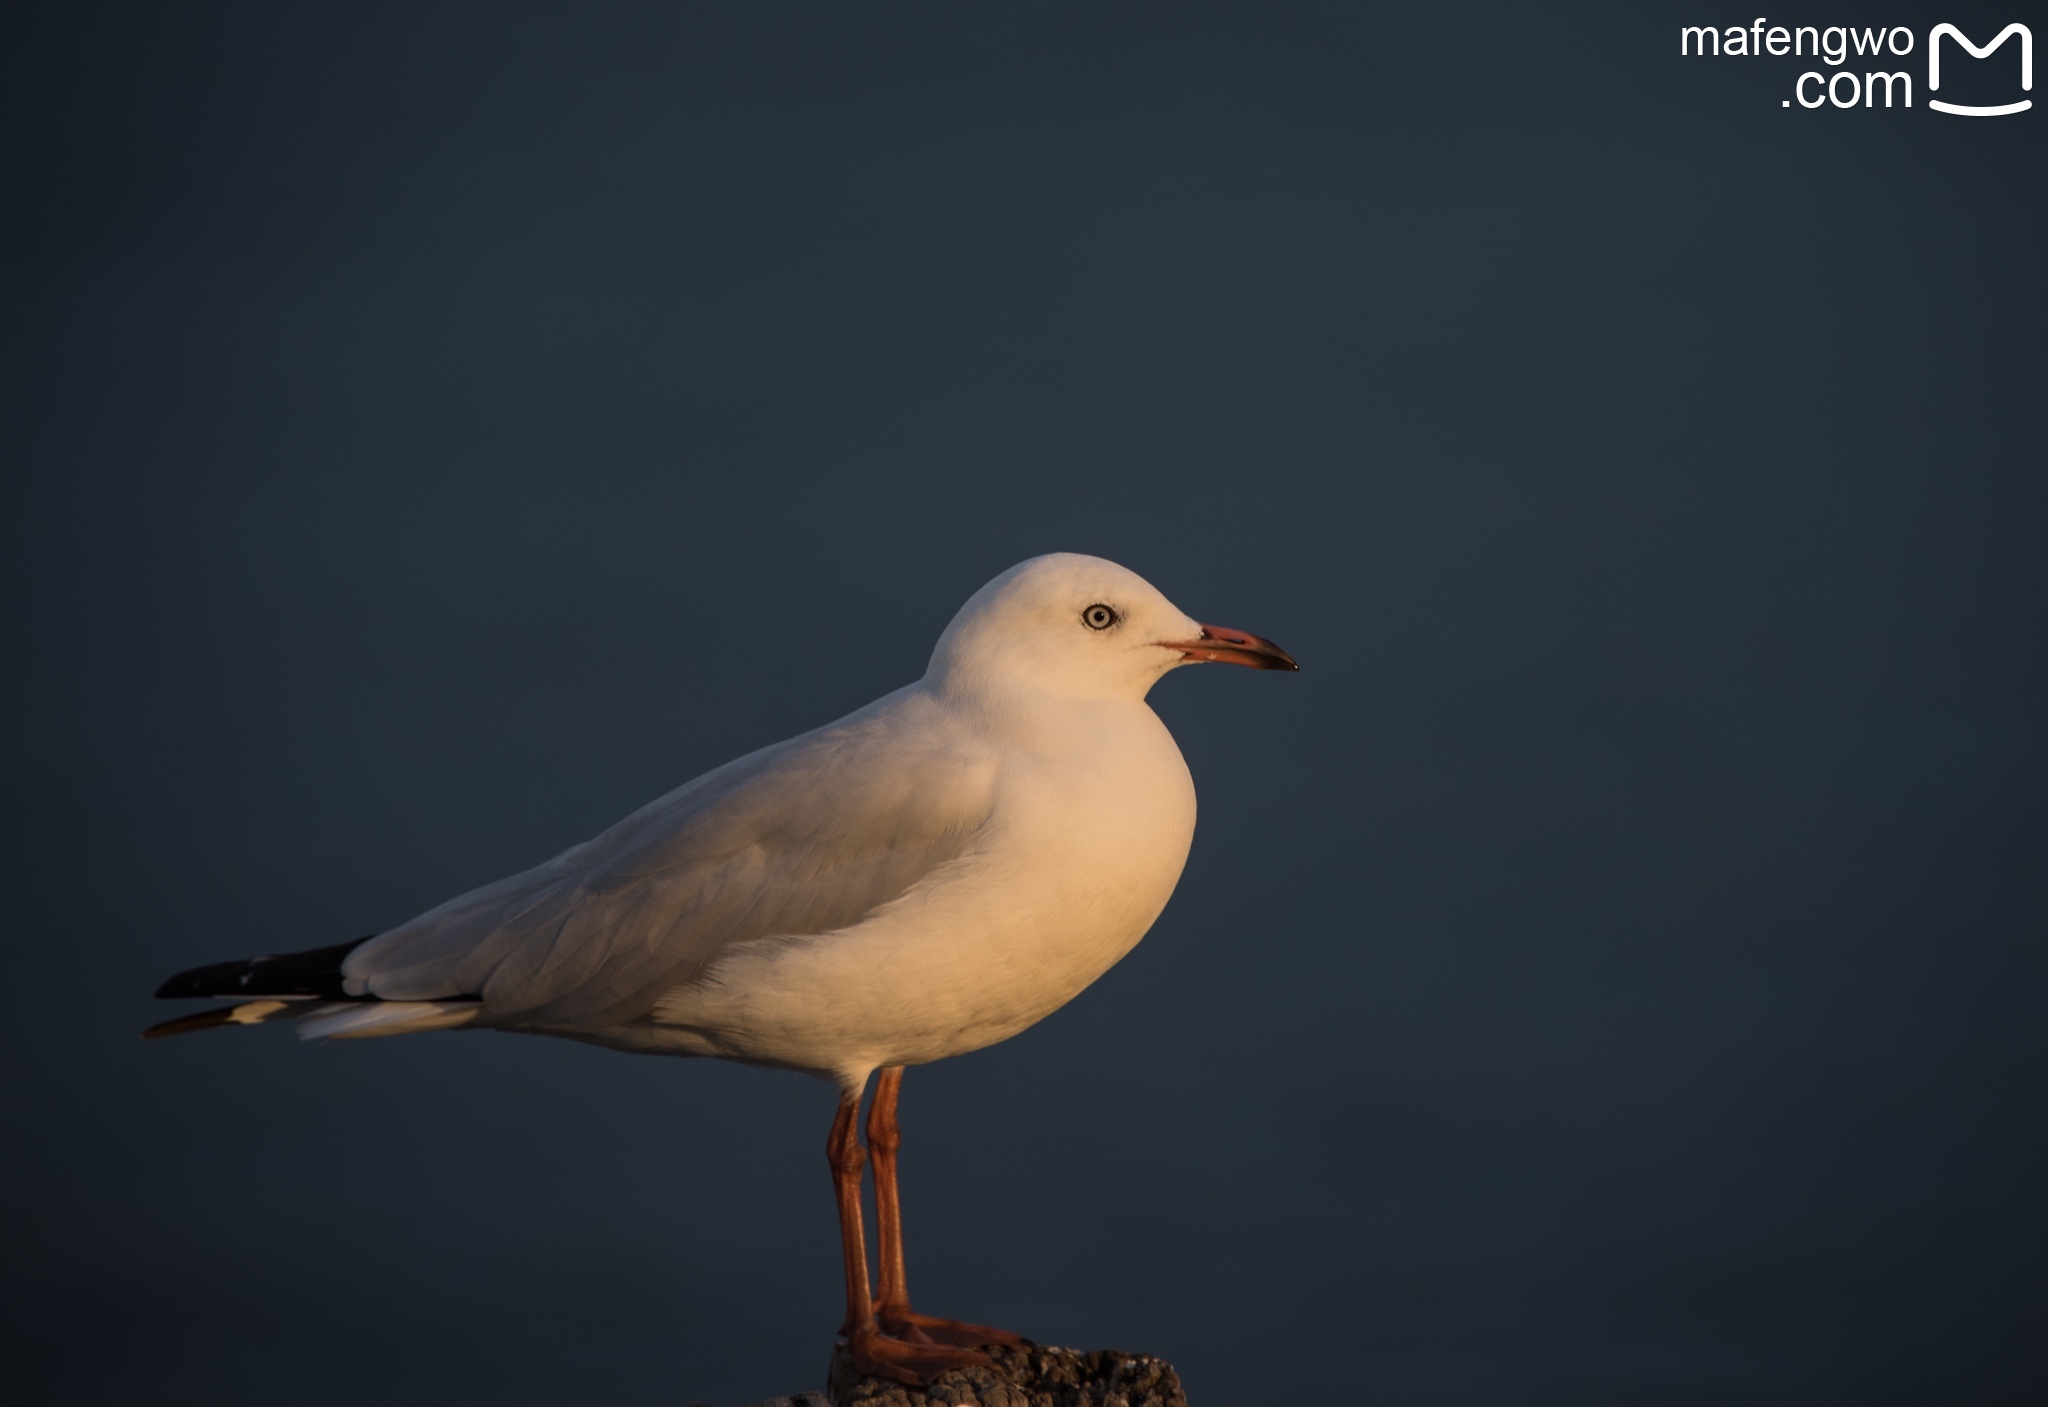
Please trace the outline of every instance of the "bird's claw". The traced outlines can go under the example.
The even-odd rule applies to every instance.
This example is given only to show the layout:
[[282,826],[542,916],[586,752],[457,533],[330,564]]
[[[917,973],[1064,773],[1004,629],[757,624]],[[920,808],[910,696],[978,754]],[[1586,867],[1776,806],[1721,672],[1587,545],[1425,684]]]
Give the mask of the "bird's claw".
[[915,1342],[885,1334],[876,1326],[864,1326],[849,1337],[847,1345],[848,1357],[857,1371],[870,1377],[888,1378],[914,1387],[923,1387],[945,1372],[968,1367],[993,1367],[993,1360],[987,1355],[972,1349],[927,1342]]
[[1017,1348],[1032,1347],[1030,1341],[1014,1333],[997,1328],[920,1313],[905,1306],[879,1304],[875,1305],[877,1320],[886,1335],[909,1343],[950,1345],[969,1348],[982,1348],[993,1345]]

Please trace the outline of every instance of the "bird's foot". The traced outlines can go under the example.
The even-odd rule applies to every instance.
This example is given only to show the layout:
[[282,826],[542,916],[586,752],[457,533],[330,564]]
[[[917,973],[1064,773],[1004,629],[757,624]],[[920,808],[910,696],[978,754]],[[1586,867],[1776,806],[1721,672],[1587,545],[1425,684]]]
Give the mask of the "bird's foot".
[[913,1341],[883,1333],[878,1326],[869,1325],[856,1329],[847,1340],[848,1355],[854,1368],[867,1376],[887,1378],[917,1387],[926,1386],[941,1374],[959,1368],[993,1366],[993,1359],[970,1348],[943,1345],[929,1340]]
[[1029,1340],[1011,1332],[988,1326],[923,1314],[902,1305],[876,1304],[877,1318],[884,1332],[893,1337],[910,1343],[943,1344],[974,1348],[996,1345],[1019,1348],[1032,1347]]

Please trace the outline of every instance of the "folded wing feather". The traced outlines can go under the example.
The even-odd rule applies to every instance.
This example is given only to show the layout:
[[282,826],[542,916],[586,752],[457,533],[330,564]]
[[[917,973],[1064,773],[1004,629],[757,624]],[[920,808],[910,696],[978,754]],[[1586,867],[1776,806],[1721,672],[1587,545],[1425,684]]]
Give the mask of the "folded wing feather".
[[764,937],[802,938],[849,927],[969,850],[988,815],[994,786],[994,758],[912,685],[832,725],[732,762],[651,803],[600,835],[538,867],[459,897],[356,948],[343,967],[348,992],[401,1002],[480,996],[482,1022],[593,1025],[635,1020],[647,1014],[660,994],[692,979],[729,943]]

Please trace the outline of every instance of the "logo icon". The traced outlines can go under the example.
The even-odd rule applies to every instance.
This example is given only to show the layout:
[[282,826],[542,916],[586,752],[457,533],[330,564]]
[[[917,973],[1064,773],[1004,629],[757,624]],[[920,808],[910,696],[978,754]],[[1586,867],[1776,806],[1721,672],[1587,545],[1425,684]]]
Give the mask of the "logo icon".
[[[1928,44],[1928,89],[1932,92],[1940,88],[1941,39],[1945,35],[1951,37],[1975,58],[1986,58],[2017,33],[2020,39],[2022,89],[2030,92],[2032,87],[2033,59],[2031,31],[2023,23],[2008,24],[1987,46],[1979,47],[1952,24],[1940,23],[1930,33]],[[1979,116],[2002,116],[2031,109],[2031,99],[1995,106],[1973,106],[1947,103],[1930,97],[1927,106],[1938,111],[1956,115]]]

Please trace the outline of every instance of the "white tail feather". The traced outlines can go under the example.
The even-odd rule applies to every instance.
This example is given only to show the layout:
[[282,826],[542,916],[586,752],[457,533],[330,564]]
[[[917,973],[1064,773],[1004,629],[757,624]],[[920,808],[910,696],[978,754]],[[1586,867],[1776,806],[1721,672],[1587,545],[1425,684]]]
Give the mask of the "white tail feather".
[[476,1001],[422,1001],[418,1002],[375,1002],[322,1004],[298,1019],[298,1034],[302,1040],[366,1038],[398,1035],[463,1026],[473,1019],[481,1007]]

